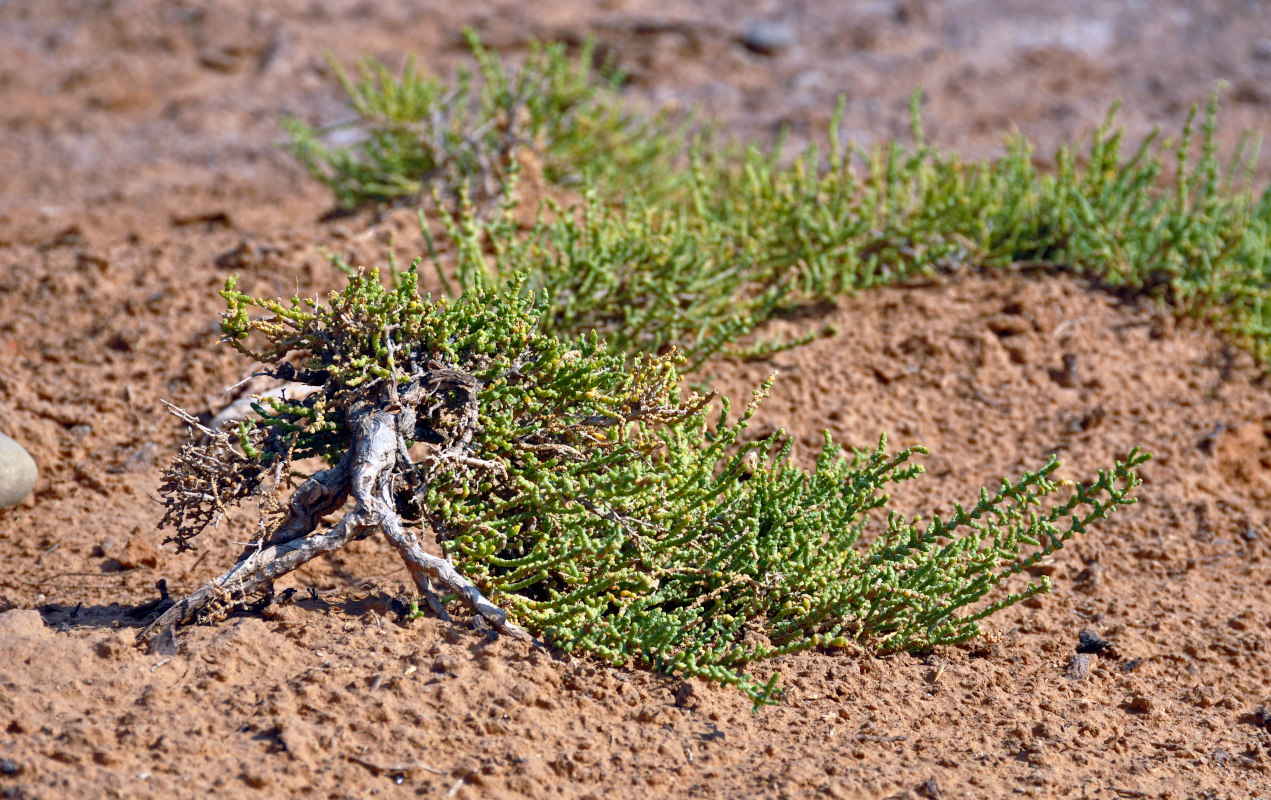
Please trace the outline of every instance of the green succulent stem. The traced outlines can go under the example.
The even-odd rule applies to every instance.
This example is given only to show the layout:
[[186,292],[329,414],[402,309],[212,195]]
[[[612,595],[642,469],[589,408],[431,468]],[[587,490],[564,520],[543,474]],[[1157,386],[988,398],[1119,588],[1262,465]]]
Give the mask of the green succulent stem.
[[[790,443],[781,432],[750,442],[742,436],[772,382],[765,383],[735,420],[726,401],[681,390],[679,352],[623,357],[595,334],[564,336],[543,332],[554,307],[539,304],[527,275],[450,300],[420,297],[415,265],[385,289],[377,272],[352,274],[345,288],[321,300],[249,297],[227,280],[223,338],[244,355],[317,390],[302,399],[259,401],[234,438],[214,436],[179,459],[171,474],[209,462],[209,447],[218,447],[225,471],[166,485],[170,517],[182,545],[207,527],[209,514],[181,517],[190,500],[241,480],[230,500],[245,498],[269,469],[286,469],[298,454],[322,455],[340,474],[368,416],[397,419],[398,455],[384,462],[395,507],[390,518],[432,533],[460,573],[516,622],[563,649],[737,686],[760,705],[776,698],[777,678],[758,680],[747,670],[754,661],[814,648],[922,650],[975,638],[984,618],[1049,588],[1046,580],[1014,586],[1020,573],[1132,500],[1144,454],[1134,450],[1090,483],[1063,489],[1054,459],[922,528],[889,509],[888,486],[920,478],[921,446],[891,451],[884,436],[873,449],[845,451],[828,437],[814,470],[790,462]],[[282,546],[265,523],[263,545]]]

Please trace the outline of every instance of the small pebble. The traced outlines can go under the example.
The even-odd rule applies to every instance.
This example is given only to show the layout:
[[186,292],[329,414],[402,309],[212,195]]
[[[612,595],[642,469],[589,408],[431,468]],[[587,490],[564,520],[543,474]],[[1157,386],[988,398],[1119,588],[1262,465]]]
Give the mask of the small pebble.
[[1079,653],[1071,657],[1065,672],[1065,677],[1071,680],[1078,681],[1085,680],[1088,676],[1091,668],[1095,660],[1095,656],[1087,653]]
[[1135,692],[1122,705],[1123,709],[1131,713],[1146,715],[1153,715],[1157,710],[1157,703],[1150,697],[1144,694]]
[[31,456],[16,442],[0,432],[0,509],[20,503],[30,492],[34,486],[37,478],[37,467]]
[[795,43],[794,29],[786,23],[778,22],[765,22],[757,21],[747,24],[741,40],[742,44],[749,50],[755,53],[766,56],[776,56],[788,49]]
[[1079,634],[1079,643],[1076,649],[1077,653],[1082,654],[1102,654],[1108,651],[1112,647],[1111,642],[1103,638],[1095,631],[1088,629],[1083,629]]
[[1265,729],[1271,732],[1271,712],[1264,707],[1260,706],[1251,713],[1245,716],[1243,720],[1249,722]]
[[39,612],[33,609],[13,609],[0,614],[0,641],[8,642],[16,638],[40,637],[48,635],[48,630]]

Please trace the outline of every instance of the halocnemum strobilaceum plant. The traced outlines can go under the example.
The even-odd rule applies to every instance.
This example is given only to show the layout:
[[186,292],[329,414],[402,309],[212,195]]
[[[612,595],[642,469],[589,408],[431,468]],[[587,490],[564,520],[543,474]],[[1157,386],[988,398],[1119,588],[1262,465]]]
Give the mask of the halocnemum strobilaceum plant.
[[[536,330],[539,310],[521,278],[499,288],[479,288],[449,303],[420,298],[413,268],[389,291],[374,273],[357,275],[327,299],[259,300],[226,284],[225,340],[282,379],[312,388],[302,399],[260,398],[254,418],[189,440],[164,475],[165,523],[182,549],[232,504],[258,496],[262,510],[259,534],[228,572],[170,608],[141,635],[146,642],[190,620],[209,619],[267,590],[275,578],[356,538],[383,532],[409,566],[420,594],[438,615],[455,600],[500,632],[529,630],[561,648],[737,685],[759,703],[772,697],[776,679],[760,683],[745,673],[748,662],[813,647],[862,647],[879,651],[922,649],[975,637],[985,616],[1049,588],[1045,578],[1010,591],[1003,583],[1130,500],[1144,456],[1137,452],[1056,500],[1055,460],[922,527],[893,512],[864,538],[872,513],[887,508],[886,485],[918,476],[917,448],[843,452],[830,441],[812,472],[792,466],[780,434],[751,443],[739,439],[765,387],[738,420],[729,422],[727,401],[680,391],[675,355],[624,358],[609,352],[597,335],[555,339]],[[292,461],[314,455],[330,465],[290,490]],[[418,537],[428,531],[438,539],[448,558],[425,554]],[[356,506],[329,528],[320,519],[341,509],[351,496]]]

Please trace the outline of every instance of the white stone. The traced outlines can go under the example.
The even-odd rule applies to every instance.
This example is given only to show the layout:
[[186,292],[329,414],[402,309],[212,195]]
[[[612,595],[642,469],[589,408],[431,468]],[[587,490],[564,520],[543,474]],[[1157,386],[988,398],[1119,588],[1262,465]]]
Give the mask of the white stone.
[[31,456],[16,442],[0,432],[0,508],[11,506],[20,502],[28,495],[34,486],[37,476],[37,467]]

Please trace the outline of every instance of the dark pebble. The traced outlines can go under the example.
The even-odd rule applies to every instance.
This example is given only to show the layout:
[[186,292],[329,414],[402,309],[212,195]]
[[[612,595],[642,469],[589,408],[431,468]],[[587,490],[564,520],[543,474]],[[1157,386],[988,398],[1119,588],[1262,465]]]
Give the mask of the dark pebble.
[[787,24],[779,22],[752,22],[747,25],[741,40],[742,44],[749,50],[755,53],[766,56],[776,56],[788,49],[795,43],[794,30]]
[[1079,643],[1076,649],[1076,653],[1102,654],[1111,648],[1111,642],[1103,638],[1095,631],[1088,629],[1083,629],[1079,634]]
[[1242,721],[1246,722],[1265,729],[1271,732],[1271,712],[1264,707],[1258,707],[1252,712],[1243,716]]

